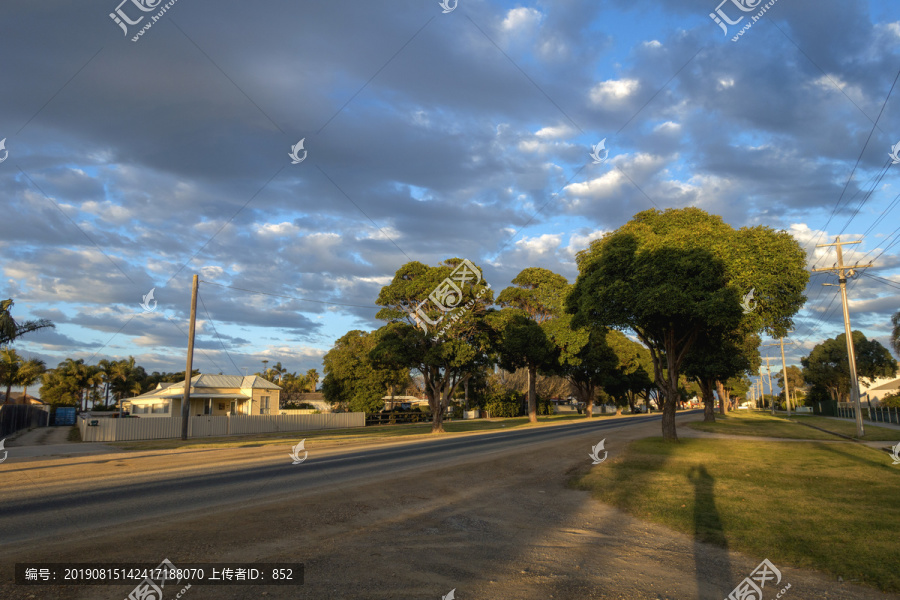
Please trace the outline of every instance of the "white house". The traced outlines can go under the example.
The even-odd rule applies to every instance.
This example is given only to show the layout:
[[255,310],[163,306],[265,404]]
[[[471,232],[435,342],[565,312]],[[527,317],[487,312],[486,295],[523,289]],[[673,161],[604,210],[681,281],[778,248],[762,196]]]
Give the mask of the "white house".
[[[861,387],[861,393],[868,395],[868,400],[872,402],[873,406],[877,406],[882,398],[886,395],[900,393],[900,378],[891,377],[889,378],[877,378],[873,381],[863,380]],[[864,397],[860,399],[865,401]]]
[[[191,378],[189,416],[260,415],[276,415],[280,414],[279,405],[280,387],[275,384],[256,376],[208,375],[201,374]],[[181,407],[184,394],[184,382],[159,384],[155,390],[123,401],[125,410],[138,417],[181,417]]]

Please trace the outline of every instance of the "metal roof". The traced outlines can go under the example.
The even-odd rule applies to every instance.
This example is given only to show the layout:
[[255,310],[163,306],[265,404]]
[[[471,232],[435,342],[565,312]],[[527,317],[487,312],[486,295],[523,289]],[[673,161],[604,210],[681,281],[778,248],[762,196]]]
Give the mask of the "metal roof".
[[[243,400],[250,400],[251,397],[243,394],[233,393],[195,393],[191,392],[191,399],[220,399]],[[172,393],[152,396],[146,395],[132,398],[125,400],[128,402],[137,403],[150,402],[165,399],[179,399],[183,398],[183,392],[181,393]]]
[[[280,390],[280,387],[260,377],[255,376],[215,375],[200,374],[191,378],[191,396],[199,398],[204,397],[208,398],[215,397],[249,398],[249,396],[235,393],[229,394],[220,392],[203,394],[200,390],[204,388],[233,389],[237,390],[252,389],[265,389]],[[184,383],[172,383],[163,385],[149,392],[124,400],[176,398],[184,395]]]

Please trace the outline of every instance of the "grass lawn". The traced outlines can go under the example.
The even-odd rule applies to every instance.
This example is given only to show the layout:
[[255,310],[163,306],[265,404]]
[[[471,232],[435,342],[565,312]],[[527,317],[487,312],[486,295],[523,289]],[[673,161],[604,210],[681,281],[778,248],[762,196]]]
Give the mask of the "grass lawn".
[[900,466],[892,466],[888,454],[855,443],[773,442],[686,438],[675,444],[653,437],[631,443],[622,455],[571,480],[574,487],[591,491],[595,497],[640,518],[662,524],[700,539],[761,558],[768,557],[774,564],[817,569],[847,580],[855,580],[887,591],[900,592],[900,571],[896,568],[900,545]]
[[[792,416],[792,420],[803,423],[808,423],[817,427],[836,433],[856,438],[856,426],[855,422],[838,420],[825,417],[815,416]],[[864,435],[862,440],[867,441],[900,441],[900,430],[897,430],[876,426],[864,421]]]
[[769,413],[749,411],[731,411],[727,416],[717,415],[715,423],[693,422],[686,425],[690,428],[711,433],[797,439],[822,440],[839,440],[839,437],[807,427],[802,426],[795,422],[779,416],[773,416]]
[[[146,450],[192,448],[221,448],[256,447],[271,444],[283,444],[285,440],[292,440],[294,444],[297,439],[304,438],[309,441],[345,443],[358,443],[388,441],[393,438],[404,438],[412,436],[431,436],[431,422],[424,423],[372,426],[360,428],[287,432],[281,432],[240,436],[196,438],[183,441],[179,439],[170,439],[124,442],[109,442],[113,447],[129,450]],[[527,417],[505,419],[444,421],[443,425],[446,433],[454,433],[508,429],[531,426]],[[538,416],[538,426],[568,421],[583,420],[587,417],[583,415]],[[595,420],[601,416],[594,415]]]

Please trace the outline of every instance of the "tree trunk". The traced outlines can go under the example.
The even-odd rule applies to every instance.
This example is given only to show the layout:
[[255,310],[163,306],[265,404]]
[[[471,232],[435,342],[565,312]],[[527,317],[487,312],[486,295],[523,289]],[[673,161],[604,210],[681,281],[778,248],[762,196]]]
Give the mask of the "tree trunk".
[[709,379],[703,378],[699,381],[704,403],[704,422],[715,422],[715,399],[713,393],[714,382]]
[[443,403],[439,393],[437,398],[435,398],[435,394],[431,393],[429,396],[429,404],[432,410],[432,428],[431,433],[445,433],[442,425],[443,417]]
[[442,395],[441,391],[437,386],[437,382],[426,378],[425,384],[426,392],[428,398],[429,406],[432,411],[432,434],[439,433],[445,433],[442,425],[443,417]]
[[9,402],[11,391],[12,384],[11,383],[7,386],[6,390],[4,404],[8,404]]
[[721,381],[717,380],[715,382],[716,389],[719,399],[719,412],[722,416],[726,414],[726,409],[725,390],[724,386]]
[[529,421],[532,423],[537,423],[537,409],[535,381],[536,377],[536,366],[529,365],[527,370],[528,380],[528,391],[527,396]]
[[[662,431],[664,439],[674,441],[678,440],[676,429],[675,420],[677,406],[676,402],[677,392],[677,388],[665,390],[664,395],[662,411]],[[667,388],[671,387],[666,385]]]
[[667,348],[666,356],[667,366],[667,378],[664,382],[665,389],[664,390],[665,396],[662,419],[662,428],[663,438],[667,440],[674,441],[678,441],[675,419],[677,408],[677,403],[680,398],[678,390],[678,376],[675,363],[674,352],[674,348]]

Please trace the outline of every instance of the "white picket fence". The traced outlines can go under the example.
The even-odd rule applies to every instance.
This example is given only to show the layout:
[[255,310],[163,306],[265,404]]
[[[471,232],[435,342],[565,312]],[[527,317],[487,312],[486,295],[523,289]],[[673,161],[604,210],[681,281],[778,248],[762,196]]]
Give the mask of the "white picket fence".
[[[365,413],[354,413],[303,414],[297,415],[211,416],[189,417],[188,438],[196,438],[280,432],[287,432],[365,427]],[[89,442],[126,441],[177,438],[181,438],[182,417],[160,417],[156,418],[120,419],[103,418],[95,419],[78,419],[82,441]]]

